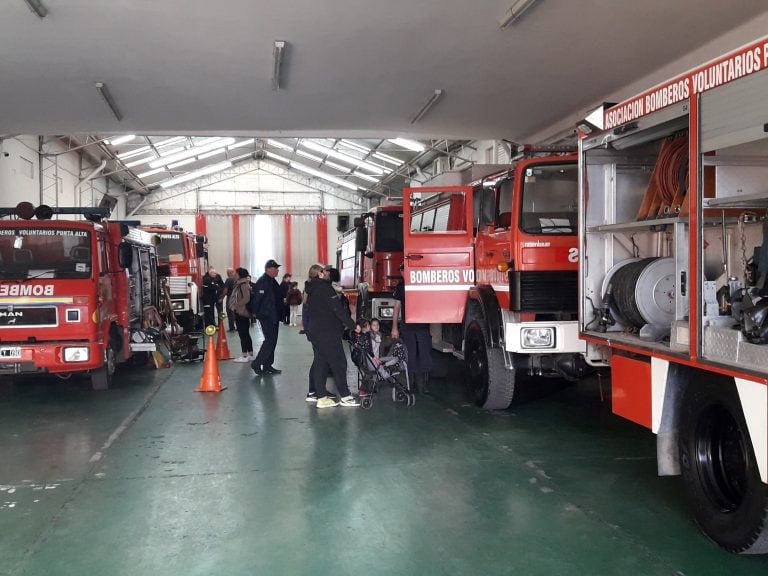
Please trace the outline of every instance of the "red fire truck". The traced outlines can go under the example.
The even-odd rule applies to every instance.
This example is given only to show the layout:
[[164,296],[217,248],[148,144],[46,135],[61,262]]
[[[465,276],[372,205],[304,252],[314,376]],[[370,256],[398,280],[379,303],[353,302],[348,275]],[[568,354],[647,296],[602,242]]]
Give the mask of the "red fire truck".
[[84,214],[97,220],[107,212],[102,209],[33,208],[30,203],[22,203],[17,208],[0,209],[0,216],[18,215],[16,219],[0,220],[0,374],[49,373],[65,378],[76,373],[90,373],[93,389],[109,388],[116,365],[127,360],[137,351],[155,350],[154,338],[159,334],[157,261],[151,235],[118,222],[75,220],[46,220],[54,214]]
[[604,130],[585,135],[581,141],[581,209],[580,333],[587,342],[590,362],[610,365],[613,412],[653,431],[657,436],[658,475],[681,475],[695,519],[709,537],[733,553],[768,553],[768,305],[766,277],[768,273],[768,144],[766,102],[768,95],[768,40],[762,39],[604,111]]
[[203,278],[207,262],[206,237],[185,231],[177,227],[168,227],[159,223],[139,227],[148,233],[156,235],[159,240],[157,247],[157,256],[160,267],[159,271],[162,279],[166,282],[170,293],[171,306],[179,324],[186,333],[202,328],[202,308],[200,302]]
[[369,212],[354,220],[354,227],[340,235],[337,257],[341,278],[341,285],[345,290],[352,309],[358,317],[370,318],[375,317],[385,321],[391,320],[394,307],[392,293],[401,276],[399,268],[403,260],[403,244],[402,205],[397,205],[373,207]]
[[581,358],[586,345],[578,339],[577,308],[577,208],[578,180],[577,156],[525,149],[522,157],[502,172],[493,174],[468,186],[404,189],[404,241],[406,313],[407,322],[430,323],[435,346],[465,359],[469,374],[469,386],[477,404],[487,409],[504,409],[512,402],[517,374],[578,378],[588,368]]

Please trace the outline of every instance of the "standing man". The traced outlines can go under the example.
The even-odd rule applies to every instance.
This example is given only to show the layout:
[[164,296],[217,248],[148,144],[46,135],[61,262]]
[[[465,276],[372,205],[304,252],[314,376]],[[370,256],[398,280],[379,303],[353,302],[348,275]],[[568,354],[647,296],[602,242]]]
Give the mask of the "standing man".
[[218,327],[218,323],[214,313],[217,308],[220,314],[223,310],[223,305],[221,301],[221,297],[224,289],[224,282],[222,278],[212,266],[203,279],[202,299],[204,312],[204,318],[205,326],[212,325]]
[[283,304],[283,315],[282,320],[285,325],[289,325],[289,311],[290,309],[287,303],[287,295],[292,283],[292,275],[289,273],[284,273],[280,287]]
[[[432,343],[428,324],[406,323],[405,318],[405,288],[404,279],[401,278],[393,293],[393,297],[395,301],[393,315],[393,323],[391,334],[393,339],[402,338],[408,353],[408,371],[415,376],[415,380],[418,391],[423,394],[429,394],[428,383],[432,365],[431,349]],[[401,263],[400,270],[402,275],[404,267]]]
[[227,277],[224,283],[224,289],[223,296],[226,296],[226,305],[225,307],[227,312],[228,326],[228,331],[233,332],[236,328],[236,313],[232,308],[233,298],[232,298],[235,285],[238,280],[238,275],[233,268],[227,268]]
[[264,336],[264,340],[251,366],[256,375],[269,374],[281,374],[281,370],[274,368],[274,352],[277,344],[279,323],[283,315],[283,298],[281,293],[280,286],[276,280],[280,265],[275,260],[271,259],[265,263],[265,272],[255,283],[251,298],[251,312],[259,320]]
[[[346,360],[343,348],[342,337],[345,328],[352,330],[355,324],[347,310],[343,306],[341,297],[330,283],[330,274],[323,270],[317,277],[310,280],[306,286],[308,316],[312,319],[307,334],[313,348],[314,360],[309,373],[313,383],[306,400],[312,401],[311,394],[314,390],[318,409],[331,408],[339,405],[354,407],[360,405],[360,401],[351,394],[346,381]],[[333,374],[337,389],[341,397],[339,401],[327,394],[326,383],[329,372]]]

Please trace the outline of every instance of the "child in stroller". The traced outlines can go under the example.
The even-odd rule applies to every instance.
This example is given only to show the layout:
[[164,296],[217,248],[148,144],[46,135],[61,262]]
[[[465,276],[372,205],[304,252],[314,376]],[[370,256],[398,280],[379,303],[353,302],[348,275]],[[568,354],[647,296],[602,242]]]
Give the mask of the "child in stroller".
[[359,392],[362,407],[368,409],[373,405],[373,395],[377,392],[379,385],[385,382],[392,385],[392,397],[394,402],[404,402],[411,407],[415,402],[415,396],[411,391],[407,366],[407,351],[402,341],[398,339],[393,341],[388,355],[379,357],[374,354],[369,331],[369,322],[362,318],[357,324],[350,340],[351,352],[351,357],[358,370]]

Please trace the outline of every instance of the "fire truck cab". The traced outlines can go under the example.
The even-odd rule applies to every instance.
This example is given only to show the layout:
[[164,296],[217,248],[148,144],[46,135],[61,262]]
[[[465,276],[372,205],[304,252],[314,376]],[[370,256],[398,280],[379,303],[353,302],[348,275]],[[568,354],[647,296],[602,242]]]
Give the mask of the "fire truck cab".
[[394,302],[391,296],[401,276],[399,268],[403,260],[403,211],[401,205],[385,205],[372,208],[370,211],[355,219],[353,228],[340,234],[337,253],[338,266],[341,278],[340,282],[350,302],[350,306],[358,318],[363,317],[369,319],[374,317],[386,322],[391,320],[394,308]]
[[157,255],[161,280],[169,290],[170,305],[180,327],[187,333],[202,328],[202,307],[200,302],[202,287],[202,281],[207,265],[206,237],[162,224],[151,224],[139,228],[158,237]]
[[578,193],[577,156],[573,154],[545,155],[532,151],[514,163],[510,168],[463,187],[412,188],[404,190],[404,276],[406,299],[406,322],[430,323],[435,347],[464,358],[470,373],[469,384],[476,404],[488,409],[504,409],[513,401],[516,374],[577,378],[587,369],[581,358],[586,345],[578,340],[577,307],[577,199]]
[[610,365],[612,411],[656,433],[658,475],[681,475],[695,520],[709,537],[732,553],[768,553],[768,269],[768,137],[766,133],[768,82],[768,40],[763,39],[660,85],[604,111],[604,128],[581,138],[580,173],[580,234],[582,259],[580,265],[580,331],[592,362]]
[[[66,214],[84,213],[97,218],[104,215],[97,209],[65,209],[40,206],[36,212],[38,220],[31,220],[33,214],[22,209],[23,218],[0,221],[0,374],[49,373],[65,378],[76,373],[90,374],[94,389],[108,389],[117,364],[128,360],[135,352],[156,350],[154,342],[162,323],[158,315],[159,289],[155,248],[150,234],[117,222],[94,222],[83,220],[47,220],[53,213]],[[0,215],[16,215],[19,209],[0,209]]]

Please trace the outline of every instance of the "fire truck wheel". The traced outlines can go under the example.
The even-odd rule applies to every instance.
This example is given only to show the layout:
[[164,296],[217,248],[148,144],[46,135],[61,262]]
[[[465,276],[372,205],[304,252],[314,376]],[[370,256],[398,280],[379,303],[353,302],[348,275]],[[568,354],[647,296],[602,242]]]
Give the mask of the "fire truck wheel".
[[106,390],[110,387],[116,366],[116,354],[114,349],[112,346],[108,346],[105,352],[104,365],[99,369],[92,372],[91,377],[91,383],[93,390]]
[[708,379],[703,382],[689,385],[682,400],[680,419],[679,453],[683,480],[695,519],[705,533],[718,544],[731,552],[755,554],[768,552],[768,486],[762,483],[739,398],[734,386],[722,380]]
[[486,343],[486,332],[485,323],[481,320],[473,320],[467,328],[465,344],[465,362],[469,373],[468,384],[475,403],[485,409],[492,410],[502,410],[508,408],[511,403],[514,393],[515,375],[514,370],[506,370],[503,353],[500,348],[489,348]]

